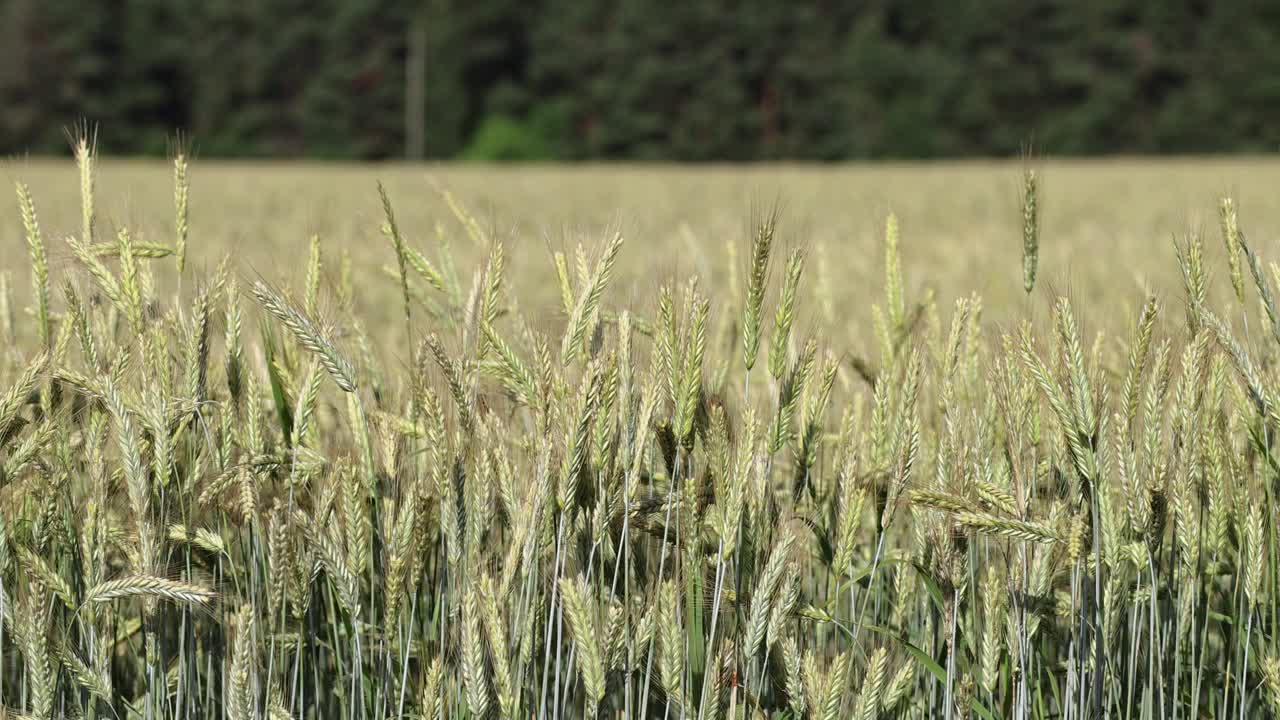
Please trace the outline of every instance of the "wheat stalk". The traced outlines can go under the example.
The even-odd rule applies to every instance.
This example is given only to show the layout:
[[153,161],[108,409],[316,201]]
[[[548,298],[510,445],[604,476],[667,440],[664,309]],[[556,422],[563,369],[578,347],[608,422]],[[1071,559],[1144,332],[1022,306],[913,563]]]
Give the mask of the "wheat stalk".
[[281,321],[303,347],[315,354],[338,386],[349,394],[355,391],[355,372],[351,365],[338,351],[336,347],[315,325],[311,320],[293,308],[274,290],[261,281],[256,281],[252,288],[253,294],[267,311]]

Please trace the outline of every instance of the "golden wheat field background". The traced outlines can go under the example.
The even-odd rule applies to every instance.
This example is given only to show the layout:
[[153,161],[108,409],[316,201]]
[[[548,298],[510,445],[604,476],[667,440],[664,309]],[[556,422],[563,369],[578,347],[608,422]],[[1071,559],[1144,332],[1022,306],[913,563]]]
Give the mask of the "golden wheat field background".
[[[820,166],[550,166],[510,167],[305,164],[198,161],[191,172],[192,262],[210,271],[229,252],[237,271],[277,282],[295,279],[313,233],[330,252],[349,251],[356,277],[377,278],[361,310],[394,319],[395,303],[378,301],[378,293],[395,293],[381,271],[395,261],[378,229],[383,216],[374,184],[382,180],[396,205],[406,236],[424,246],[442,225],[463,265],[483,257],[484,250],[469,246],[438,190],[449,189],[494,236],[504,240],[517,272],[508,279],[526,302],[553,302],[556,294],[551,256],[617,228],[626,239],[612,294],[649,300],[654,284],[696,274],[713,285],[726,282],[728,243],[740,252],[760,214],[778,206],[780,243],[805,247],[814,260],[812,281],[829,285],[829,302],[818,303],[806,320],[833,342],[868,340],[871,325],[865,304],[881,290],[879,243],[886,214],[895,212],[903,227],[902,257],[909,290],[933,289],[941,302],[978,292],[992,321],[1005,322],[1049,309],[1053,296],[1066,293],[1087,307],[1107,309],[1088,318],[1091,329],[1116,331],[1138,310],[1145,290],[1177,291],[1178,271],[1170,241],[1196,231],[1206,237],[1207,252],[1218,261],[1217,198],[1231,194],[1258,230],[1254,241],[1264,253],[1273,238],[1265,229],[1280,226],[1280,160],[1243,158],[1034,161],[1041,176],[1041,284],[1028,305],[1021,282],[1020,161]],[[99,202],[104,227],[127,226],[145,240],[165,241],[173,233],[172,178],[169,163],[105,159],[100,166]],[[75,166],[70,161],[12,160],[0,163],[0,180],[26,182],[38,199],[55,264],[67,252],[58,246],[59,234],[74,234],[80,211]],[[24,245],[16,203],[0,204],[0,253],[19,258]],[[27,286],[27,272],[13,272],[16,288]]]

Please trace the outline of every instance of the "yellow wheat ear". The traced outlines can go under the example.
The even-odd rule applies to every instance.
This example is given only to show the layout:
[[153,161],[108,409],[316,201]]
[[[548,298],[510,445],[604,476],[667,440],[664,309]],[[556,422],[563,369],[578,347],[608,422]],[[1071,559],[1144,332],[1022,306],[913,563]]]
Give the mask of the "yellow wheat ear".
[[1223,197],[1219,204],[1219,216],[1221,233],[1228,262],[1229,274],[1233,290],[1238,301],[1244,302],[1244,283],[1240,257],[1242,252],[1236,204],[1232,197]]
[[177,273],[182,274],[185,268],[187,253],[187,243],[189,231],[189,197],[188,158],[184,150],[180,149],[174,154],[173,165],[175,221],[175,250]]
[[96,128],[91,128],[87,123],[83,123],[74,130],[71,137],[72,149],[79,176],[81,203],[81,226],[80,243],[90,247],[94,242],[95,216],[94,196],[95,170],[97,158],[97,137]]

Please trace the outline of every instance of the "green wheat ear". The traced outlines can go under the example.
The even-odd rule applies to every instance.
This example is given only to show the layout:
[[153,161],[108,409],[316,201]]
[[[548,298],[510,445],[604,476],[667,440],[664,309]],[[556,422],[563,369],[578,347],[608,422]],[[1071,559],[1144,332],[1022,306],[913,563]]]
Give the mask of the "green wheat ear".
[[31,261],[33,285],[36,296],[36,311],[40,343],[47,349],[50,345],[49,290],[49,270],[44,241],[34,203],[28,187],[20,182],[16,186],[21,216]]
[[743,313],[743,357],[746,370],[750,372],[755,364],[759,348],[762,313],[762,309],[769,271],[769,263],[777,216],[776,212],[771,212],[758,227],[752,241],[750,264],[747,275],[746,294]]
[[804,254],[800,249],[794,249],[788,257],[782,293],[775,314],[769,358],[769,370],[774,379],[781,379],[786,368],[788,345],[792,326],[795,319],[795,308],[804,262]]
[[397,258],[398,276],[400,282],[404,313],[407,324],[411,319],[411,301],[408,284],[406,253],[406,247],[397,222],[390,198],[383,184],[379,181],[376,186],[381,201],[384,217],[384,222],[381,227],[381,233],[391,241]]
[[884,236],[885,268],[885,288],[887,315],[890,331],[895,335],[903,328],[905,315],[905,303],[899,252],[900,234],[898,217],[893,212],[886,217]]
[[1036,171],[1028,168],[1024,174],[1022,205],[1023,217],[1023,271],[1024,291],[1029,294],[1033,290],[1037,272],[1039,241],[1039,207]]

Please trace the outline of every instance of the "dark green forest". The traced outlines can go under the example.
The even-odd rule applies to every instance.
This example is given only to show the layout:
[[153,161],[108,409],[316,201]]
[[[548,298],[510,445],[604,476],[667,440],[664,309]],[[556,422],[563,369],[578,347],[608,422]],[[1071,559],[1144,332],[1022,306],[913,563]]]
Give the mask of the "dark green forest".
[[163,154],[180,130],[202,156],[376,158],[703,160],[819,160],[1014,155],[1027,149],[1054,154],[1246,152],[1280,149],[1280,1],[1023,0],[868,0],[863,2],[748,0],[415,0],[0,0],[0,155],[65,153],[67,128],[83,119],[97,125],[103,152]]

